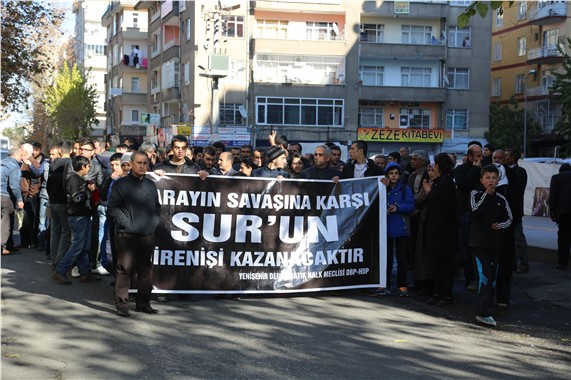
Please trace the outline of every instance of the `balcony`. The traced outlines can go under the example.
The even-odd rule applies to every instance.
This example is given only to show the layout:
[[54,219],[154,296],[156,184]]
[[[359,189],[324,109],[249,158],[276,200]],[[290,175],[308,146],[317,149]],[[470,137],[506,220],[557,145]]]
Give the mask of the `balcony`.
[[316,55],[347,55],[347,49],[344,41],[332,40],[323,40],[319,41],[313,40],[294,40],[273,38],[269,39],[264,37],[260,37],[252,40],[251,44],[252,52],[257,53],[273,53],[294,54],[298,54],[301,52],[311,52]]
[[[276,1],[268,0],[262,1],[258,0],[256,1],[252,1],[252,9],[259,10],[265,10],[273,12],[303,12],[307,13],[311,12],[315,12],[315,4],[312,2],[296,2]],[[342,0],[321,0],[319,3],[319,13],[334,14],[341,14],[345,13],[346,7],[346,2]]]
[[564,22],[567,17],[567,5],[565,1],[557,2],[553,2],[552,1],[553,5],[546,2],[539,3],[541,2],[536,1],[533,6],[528,12],[528,19],[530,24],[537,25],[546,25]]
[[526,64],[550,64],[555,63],[562,62],[564,56],[560,53],[555,45],[538,48],[528,50],[527,59]]
[[423,102],[444,102],[446,98],[446,88],[430,87],[410,87],[368,86],[361,86],[360,93],[360,99],[372,99],[382,101]]
[[403,44],[399,42],[397,43],[373,43],[365,42],[361,44],[361,57],[366,58],[380,58],[378,57],[421,60],[441,60],[445,59],[445,52],[446,48],[444,44]]
[[542,98],[560,96],[561,94],[554,93],[550,93],[550,88],[545,86],[543,86],[539,87],[529,88],[527,94],[528,98],[532,97],[535,98]]

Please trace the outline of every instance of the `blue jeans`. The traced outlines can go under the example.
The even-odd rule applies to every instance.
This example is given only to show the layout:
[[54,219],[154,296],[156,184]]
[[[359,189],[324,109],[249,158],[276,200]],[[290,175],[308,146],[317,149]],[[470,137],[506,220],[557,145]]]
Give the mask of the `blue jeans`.
[[40,197],[39,200],[39,213],[38,236],[38,244],[40,248],[45,248],[46,242],[46,237],[47,223],[48,221],[46,215],[46,211],[48,203],[48,200]]
[[71,229],[71,244],[68,250],[63,257],[57,264],[56,269],[57,272],[65,275],[74,263],[78,266],[80,275],[85,275],[90,274],[89,253],[91,238],[91,216],[69,216],[68,219],[69,225]]
[[50,256],[52,263],[57,264],[65,254],[69,248],[71,235],[70,227],[68,221],[67,208],[67,204],[58,204],[52,203],[50,206],[51,219],[50,234]]

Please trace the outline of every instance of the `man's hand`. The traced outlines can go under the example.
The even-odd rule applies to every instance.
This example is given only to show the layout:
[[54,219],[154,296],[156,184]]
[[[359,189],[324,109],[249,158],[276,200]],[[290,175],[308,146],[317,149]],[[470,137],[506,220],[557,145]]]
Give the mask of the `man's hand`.
[[273,129],[271,133],[268,137],[269,142],[270,146],[275,146],[276,144],[275,140],[276,138],[277,132],[274,130]]
[[87,186],[87,187],[91,192],[95,191],[96,187],[94,183],[89,183]]
[[332,179],[334,183],[338,183],[340,178],[338,177],[340,176],[334,176]]
[[423,181],[423,189],[426,195],[428,195],[430,192],[432,188],[432,184],[428,181],[426,179],[424,180]]
[[198,173],[198,177],[199,176],[201,180],[207,180],[205,179],[209,176],[209,172],[204,170],[200,170]]
[[161,169],[156,169],[158,170],[154,170],[154,173],[158,176],[163,176],[167,173],[165,171]]
[[24,202],[20,201],[16,203],[18,204],[17,205],[18,209],[23,209],[24,207]]

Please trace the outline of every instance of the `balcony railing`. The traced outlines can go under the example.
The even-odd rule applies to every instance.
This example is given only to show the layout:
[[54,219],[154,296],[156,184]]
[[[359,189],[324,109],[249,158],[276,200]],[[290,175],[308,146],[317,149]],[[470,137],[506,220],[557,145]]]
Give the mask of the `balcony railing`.
[[559,95],[561,94],[554,93],[550,93],[550,88],[545,86],[540,86],[542,87],[538,87],[530,88],[528,89],[527,96],[540,96],[555,95]]
[[564,2],[559,2],[552,4],[535,2],[535,6],[528,12],[528,18],[531,20],[536,20],[548,17],[558,16],[563,17],[567,15],[567,4]]
[[528,50],[527,59],[530,60],[545,58],[556,57],[560,57],[564,56],[560,53],[555,45],[550,46],[532,49]]
[[361,43],[382,44],[389,44],[412,45],[446,45],[446,39],[438,39],[435,37],[428,38],[417,41],[405,43],[406,42],[402,42],[402,39],[392,38],[380,38],[379,36],[371,35],[361,35],[360,40]]
[[[299,38],[299,34],[295,33],[291,33],[285,32],[278,35],[276,32],[258,32],[254,34],[254,38],[273,39],[297,40],[314,41],[346,41],[345,31],[341,31],[339,34],[321,33],[305,33],[303,38]],[[291,37],[293,35],[296,37]]]

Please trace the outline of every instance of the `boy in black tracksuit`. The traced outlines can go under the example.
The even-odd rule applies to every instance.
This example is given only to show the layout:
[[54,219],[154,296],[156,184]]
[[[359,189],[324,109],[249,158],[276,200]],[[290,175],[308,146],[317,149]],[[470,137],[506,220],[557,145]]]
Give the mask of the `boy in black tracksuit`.
[[499,180],[499,171],[493,164],[481,168],[480,181],[485,190],[473,190],[470,195],[471,219],[469,242],[476,264],[478,275],[478,303],[476,319],[480,322],[494,327],[496,323],[490,312],[494,297],[499,255],[502,249],[502,230],[510,226],[512,222],[512,213],[504,196],[495,191]]

